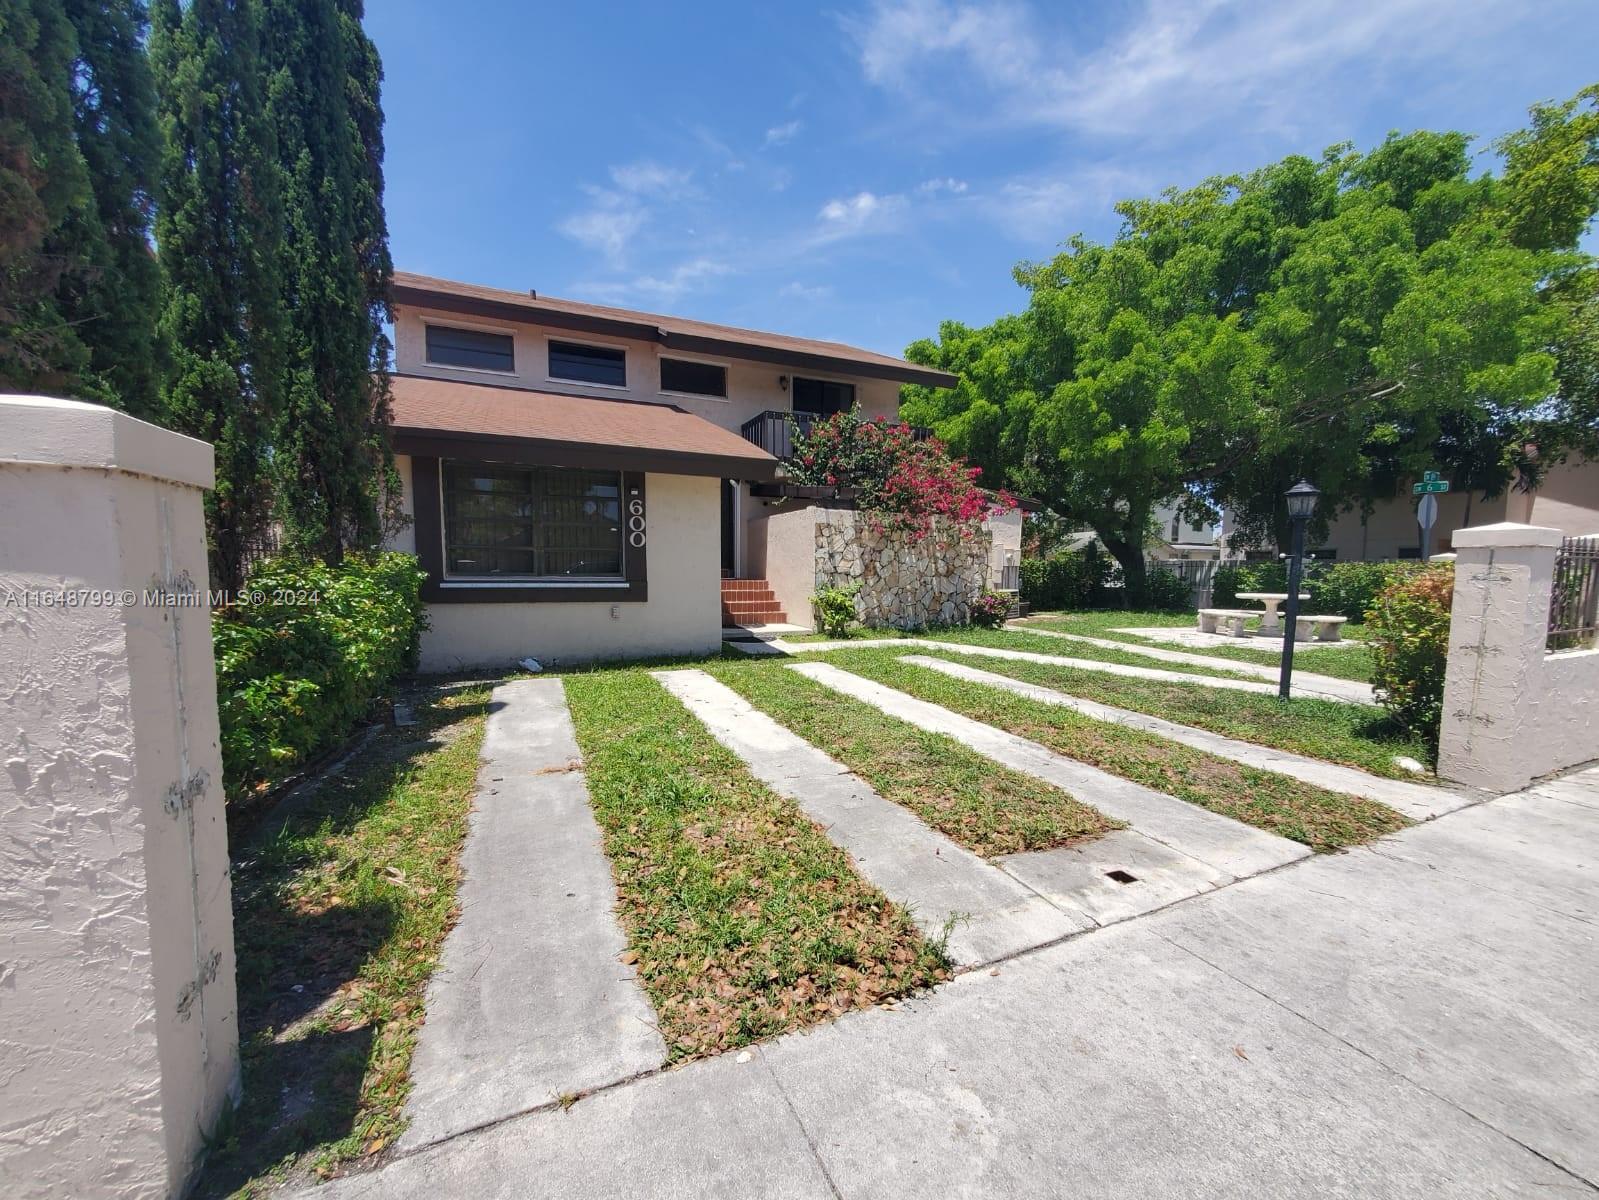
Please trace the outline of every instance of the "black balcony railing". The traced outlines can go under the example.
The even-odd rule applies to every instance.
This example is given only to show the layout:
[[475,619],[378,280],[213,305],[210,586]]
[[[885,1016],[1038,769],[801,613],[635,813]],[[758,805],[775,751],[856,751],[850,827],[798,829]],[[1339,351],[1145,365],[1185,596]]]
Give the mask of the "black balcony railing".
[[[753,417],[740,427],[742,436],[780,460],[788,460],[794,457],[793,435],[796,428],[803,434],[807,434],[816,423],[824,418],[814,413],[768,410]],[[920,441],[930,438],[934,432],[930,428],[911,426],[913,439]]]

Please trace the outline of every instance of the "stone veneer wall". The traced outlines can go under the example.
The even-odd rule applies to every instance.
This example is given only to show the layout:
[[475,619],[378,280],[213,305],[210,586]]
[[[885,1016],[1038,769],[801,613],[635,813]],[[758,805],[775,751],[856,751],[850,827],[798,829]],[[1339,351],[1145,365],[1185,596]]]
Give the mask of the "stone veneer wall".
[[816,509],[815,570],[817,588],[861,583],[856,603],[857,615],[864,624],[912,629],[931,624],[960,624],[968,621],[971,603],[987,585],[991,535],[984,529],[963,540],[952,530],[937,530],[918,541],[896,531],[874,532],[865,516],[849,509]]

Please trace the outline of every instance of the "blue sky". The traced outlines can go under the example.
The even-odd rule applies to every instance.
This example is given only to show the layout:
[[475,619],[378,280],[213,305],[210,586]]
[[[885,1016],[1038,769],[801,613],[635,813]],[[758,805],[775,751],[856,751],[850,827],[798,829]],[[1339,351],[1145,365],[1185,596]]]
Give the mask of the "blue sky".
[[1048,258],[1069,235],[1114,236],[1114,201],[1350,140],[1368,147],[1393,128],[1458,128],[1481,135],[1480,146],[1521,123],[1531,101],[1564,97],[1599,78],[1599,17],[1591,0],[1355,0],[1318,4],[1158,0],[1148,3],[946,3],[941,0],[891,0],[807,9],[792,3],[578,4],[373,0],[366,21],[386,64],[387,209],[396,266],[452,278],[848,342],[895,354],[949,317],[980,324],[1025,303],[1009,272],[1018,260]]

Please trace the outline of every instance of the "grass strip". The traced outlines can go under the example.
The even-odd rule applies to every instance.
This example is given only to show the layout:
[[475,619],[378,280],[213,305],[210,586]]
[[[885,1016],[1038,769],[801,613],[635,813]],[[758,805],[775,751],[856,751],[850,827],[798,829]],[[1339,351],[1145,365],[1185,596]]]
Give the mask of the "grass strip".
[[1338,794],[1284,775],[1250,767],[1129,727],[1099,721],[1072,711],[904,663],[890,650],[839,651],[827,657],[838,666],[1042,744],[1063,755],[1200,806],[1327,852],[1367,841],[1405,826],[1409,821],[1388,806],[1369,799]]
[[707,670],[758,708],[865,779],[881,795],[909,809],[932,827],[981,856],[995,856],[1086,841],[1123,824],[1109,819],[1058,788],[997,764],[944,735],[922,730],[773,662],[747,666],[709,666]]
[[1247,741],[1358,768],[1383,777],[1433,783],[1435,778],[1408,772],[1393,760],[1402,755],[1423,763],[1431,762],[1436,751],[1424,738],[1404,731],[1379,708],[1309,697],[1280,701],[1274,696],[1230,690],[1222,691],[1196,684],[1137,679],[1017,660],[977,659],[958,654],[929,651],[955,661],[1108,704]]
[[[1119,627],[1108,627],[1099,622],[1085,622],[1075,618],[1028,619],[1027,624],[1048,631],[1072,633],[1231,660],[1275,667],[1280,663],[1280,652],[1248,645],[1194,647],[1131,635]],[[1372,682],[1373,662],[1370,650],[1363,642],[1352,641],[1332,647],[1318,647],[1296,654],[1294,670],[1360,682]],[[1120,624],[1127,627],[1130,616],[1135,627],[1151,627],[1157,623],[1143,621],[1149,614],[1122,614]],[[1192,619],[1185,619],[1180,627],[1192,628]],[[1159,625],[1172,625],[1171,620],[1161,620]]]
[[423,993],[453,919],[462,845],[477,774],[488,690],[475,688],[417,701],[418,726],[384,731],[338,775],[327,779],[301,803],[288,798],[279,812],[268,811],[238,841],[233,868],[233,904],[244,1090],[242,1105],[216,1139],[198,1195],[256,1194],[287,1174],[330,1176],[341,1162],[381,1151],[401,1128],[411,1058],[423,1013]]
[[584,760],[590,796],[618,887],[619,911],[639,977],[659,1016],[660,1029],[674,1061],[715,1053],[808,1025],[930,985],[948,974],[942,950],[922,937],[906,913],[857,875],[847,857],[797,807],[762,784],[656,681],[643,671],[610,671],[568,676],[564,685]]

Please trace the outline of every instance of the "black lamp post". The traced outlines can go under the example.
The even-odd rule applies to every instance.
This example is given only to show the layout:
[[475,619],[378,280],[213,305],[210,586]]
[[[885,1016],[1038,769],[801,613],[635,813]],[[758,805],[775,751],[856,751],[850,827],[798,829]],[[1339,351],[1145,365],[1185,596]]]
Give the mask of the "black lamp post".
[[1284,637],[1278,698],[1289,699],[1302,571],[1302,560],[1304,548],[1305,526],[1315,510],[1319,492],[1309,481],[1302,480],[1285,493],[1288,515],[1292,524],[1291,553],[1289,557]]

